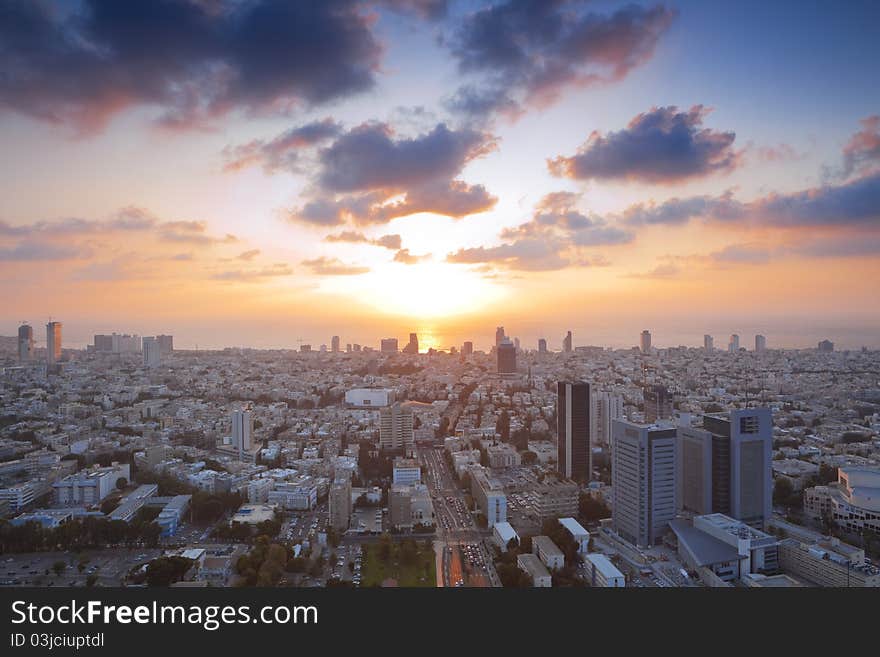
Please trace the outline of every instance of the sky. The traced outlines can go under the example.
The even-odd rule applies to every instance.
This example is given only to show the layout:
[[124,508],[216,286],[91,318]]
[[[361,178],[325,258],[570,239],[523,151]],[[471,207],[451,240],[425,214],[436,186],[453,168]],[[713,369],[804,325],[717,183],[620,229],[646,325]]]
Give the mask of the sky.
[[844,347],[880,347],[880,85],[878,80],[880,4],[873,2],[647,2],[368,0],[292,3],[276,0],[40,1],[1,0],[0,25],[0,334],[13,335],[20,322],[63,321],[65,345],[83,346],[95,332],[173,333],[177,347],[329,345],[331,337],[376,347],[380,338],[418,332],[422,348],[447,348],[467,340],[488,348],[498,324],[529,347],[543,336],[557,350],[567,329],[578,343],[627,348],[648,327],[657,345],[700,344],[706,332],[724,346],[730,333],[767,335],[769,346],[805,347],[827,337]]

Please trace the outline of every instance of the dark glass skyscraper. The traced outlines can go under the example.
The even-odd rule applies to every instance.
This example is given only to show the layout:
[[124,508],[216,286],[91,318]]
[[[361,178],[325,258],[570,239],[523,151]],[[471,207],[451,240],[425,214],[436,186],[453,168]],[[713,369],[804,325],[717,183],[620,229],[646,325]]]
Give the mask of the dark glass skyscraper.
[[590,423],[591,403],[590,384],[582,382],[557,382],[557,425],[558,447],[557,470],[565,477],[581,482],[589,482],[592,473]]
[[497,370],[499,374],[511,374],[516,373],[517,369],[516,362],[516,349],[513,343],[509,339],[505,338],[497,345]]

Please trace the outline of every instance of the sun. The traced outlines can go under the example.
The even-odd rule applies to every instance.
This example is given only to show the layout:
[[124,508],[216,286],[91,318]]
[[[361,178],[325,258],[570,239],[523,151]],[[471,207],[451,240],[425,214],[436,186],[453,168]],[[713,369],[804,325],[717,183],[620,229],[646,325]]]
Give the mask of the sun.
[[398,263],[384,263],[377,265],[368,273],[351,277],[339,277],[324,282],[321,287],[329,292],[347,294],[373,307],[380,313],[426,319],[446,317],[477,312],[506,296],[504,288],[495,282],[457,265],[427,262],[414,265],[406,265]]

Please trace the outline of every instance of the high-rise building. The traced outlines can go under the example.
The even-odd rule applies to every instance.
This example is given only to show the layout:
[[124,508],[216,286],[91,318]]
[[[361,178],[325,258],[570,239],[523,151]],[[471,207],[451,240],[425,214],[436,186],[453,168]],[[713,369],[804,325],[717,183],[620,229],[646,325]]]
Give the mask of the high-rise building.
[[240,453],[251,449],[252,445],[253,427],[253,413],[248,409],[237,409],[232,412],[231,416],[232,430],[231,434],[232,446],[238,449]]
[[25,324],[18,328],[18,358],[20,362],[27,362],[31,360],[33,356],[34,346],[33,328],[29,325]]
[[113,335],[97,334],[93,336],[94,351],[98,352],[105,353],[111,353],[113,350]]
[[515,348],[517,352],[519,352],[521,348],[521,343],[519,338],[518,337],[514,337],[513,342]]
[[614,393],[592,391],[591,440],[598,445],[603,445],[607,447],[612,445],[612,426],[613,420],[624,418],[624,402],[622,396]]
[[419,344],[418,337],[416,333],[409,333],[409,340],[408,344],[404,348],[402,353],[411,354],[419,354]]
[[465,341],[462,346],[461,352],[463,356],[469,356],[473,354],[473,342],[469,341]]
[[48,366],[52,367],[60,360],[62,351],[62,323],[58,322],[50,322],[46,324],[47,336],[47,350],[46,357]]
[[172,354],[174,350],[173,343],[173,335],[163,335],[165,334],[156,336],[156,339],[159,345],[161,355],[168,355]]
[[738,352],[740,348],[740,336],[737,334],[732,334],[729,341],[728,350],[730,353]]
[[331,337],[331,353],[340,353],[340,338],[337,334]]
[[399,351],[398,346],[398,338],[386,338],[381,340],[380,347],[380,351],[383,353],[396,353]]
[[583,382],[557,382],[557,471],[566,478],[581,482],[587,482],[591,479],[592,467],[591,456],[591,401],[590,384]]
[[413,414],[412,409],[399,403],[380,409],[380,427],[379,444],[381,450],[395,450],[411,448],[414,440],[413,425]]
[[160,365],[161,349],[159,342],[155,337],[144,337],[142,342],[143,352],[143,361],[144,367],[151,368],[155,368]]
[[351,494],[351,481],[347,478],[337,478],[333,483],[330,488],[328,499],[329,505],[329,522],[331,527],[338,532],[345,532],[349,528],[352,509]]
[[500,374],[511,374],[516,373],[516,349],[513,342],[506,338],[497,345],[497,350],[496,354],[497,360],[497,372]]
[[573,352],[572,336],[572,332],[569,330],[563,340],[563,352],[568,353]]
[[679,444],[681,505],[684,509],[699,514],[721,513],[761,529],[770,516],[772,501],[772,416],[769,408],[735,409],[726,416],[704,415],[702,428],[679,426],[677,439]]
[[545,354],[548,352],[546,339],[540,338],[538,341],[538,354]]
[[759,334],[755,336],[755,351],[758,353],[762,353],[766,351],[766,337]]
[[824,353],[832,353],[834,350],[834,343],[826,339],[819,342],[817,348],[819,352]]
[[650,424],[654,423],[661,419],[668,419],[672,417],[673,413],[673,399],[671,394],[665,386],[661,385],[652,385],[644,391],[645,422]]
[[669,522],[674,519],[678,508],[676,488],[677,484],[676,429],[634,423],[624,420],[614,420],[613,425],[612,484],[612,518],[615,531],[627,540],[639,546],[650,546],[658,543],[667,530]]
[[496,348],[506,337],[505,330],[503,326],[498,326],[496,329],[495,340],[495,344]]
[[712,352],[714,349],[714,340],[712,336],[708,334],[704,334],[704,350],[707,352]]
[[641,353],[645,354],[649,354],[651,351],[651,333],[647,330],[642,330],[640,337],[640,347]]

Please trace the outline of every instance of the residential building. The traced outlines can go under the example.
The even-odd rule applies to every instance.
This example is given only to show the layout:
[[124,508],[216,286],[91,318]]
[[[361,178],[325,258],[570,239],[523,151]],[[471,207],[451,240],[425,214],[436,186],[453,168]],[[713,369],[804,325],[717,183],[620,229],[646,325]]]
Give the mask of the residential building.
[[587,574],[587,579],[592,587],[607,588],[620,588],[625,587],[625,576],[611,562],[604,554],[598,553],[587,554],[585,558]]
[[414,442],[413,425],[413,412],[409,406],[396,403],[391,406],[385,407],[380,410],[380,422],[379,445],[381,450],[396,450],[412,448]]
[[517,566],[527,574],[531,578],[533,587],[552,587],[552,577],[547,569],[538,557],[535,554],[527,553],[517,555]]
[[544,565],[550,570],[560,569],[564,567],[564,555],[561,549],[547,536],[540,535],[532,537],[532,550],[535,555],[539,557]]

